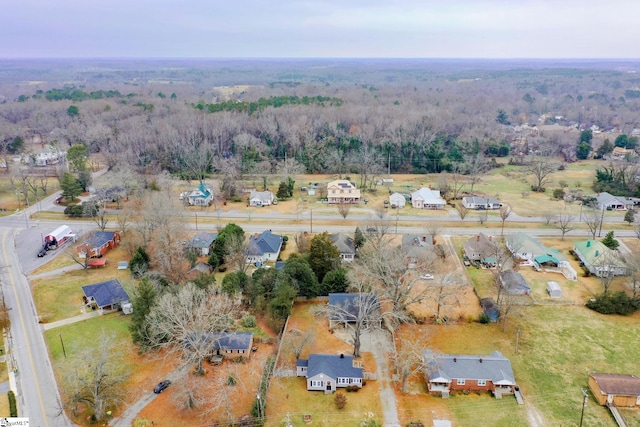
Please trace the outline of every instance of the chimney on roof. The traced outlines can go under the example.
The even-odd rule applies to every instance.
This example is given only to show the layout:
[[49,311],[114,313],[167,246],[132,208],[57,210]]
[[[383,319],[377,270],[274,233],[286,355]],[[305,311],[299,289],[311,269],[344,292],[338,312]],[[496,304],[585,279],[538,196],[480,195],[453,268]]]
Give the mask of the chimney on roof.
[[344,358],[344,354],[341,353],[340,356],[341,360],[342,359]]
[[481,240],[480,239],[480,235],[477,235],[477,241]]
[[595,252],[595,257],[598,257],[599,256],[599,252],[597,249]]
[[254,233],[254,239],[257,239],[259,235],[258,233]]
[[591,246],[591,242],[592,241],[588,240],[586,246],[586,247],[590,247]]
[[481,359],[480,357],[479,362],[482,363],[483,361],[482,357]]
[[492,241],[492,236],[489,236],[489,241]]
[[457,358],[455,356],[453,359],[454,362],[457,362]]

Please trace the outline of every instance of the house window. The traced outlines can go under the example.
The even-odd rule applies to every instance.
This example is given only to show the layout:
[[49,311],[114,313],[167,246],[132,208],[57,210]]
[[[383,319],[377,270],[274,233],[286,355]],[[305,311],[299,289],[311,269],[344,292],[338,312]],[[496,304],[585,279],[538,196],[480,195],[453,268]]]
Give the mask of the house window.
[[457,379],[456,381],[457,385],[465,385],[466,381],[465,379]]
[[228,350],[230,349],[226,350],[227,355],[228,354],[231,354],[233,350]]
[[478,380],[477,383],[478,386],[486,386],[486,380]]
[[239,348],[238,353],[243,354],[245,353],[245,350],[244,349],[240,349]]
[[311,383],[311,387],[322,387],[324,386],[324,382],[322,381],[313,381],[312,379]]

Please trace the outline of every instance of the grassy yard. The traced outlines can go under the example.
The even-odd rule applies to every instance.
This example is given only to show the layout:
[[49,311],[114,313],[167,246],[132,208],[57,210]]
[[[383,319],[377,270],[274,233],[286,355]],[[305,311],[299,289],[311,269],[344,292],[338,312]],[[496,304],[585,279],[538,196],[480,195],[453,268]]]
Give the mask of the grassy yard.
[[0,417],[9,417],[10,415],[10,410],[8,398],[8,393],[0,393]]
[[86,270],[77,270],[53,277],[42,278],[31,281],[32,290],[36,307],[41,323],[48,323],[79,315],[83,307],[82,300],[83,293],[81,287],[85,285],[113,279],[118,279],[127,291],[131,291],[133,284],[128,270],[117,270],[117,263],[114,262],[103,268]]

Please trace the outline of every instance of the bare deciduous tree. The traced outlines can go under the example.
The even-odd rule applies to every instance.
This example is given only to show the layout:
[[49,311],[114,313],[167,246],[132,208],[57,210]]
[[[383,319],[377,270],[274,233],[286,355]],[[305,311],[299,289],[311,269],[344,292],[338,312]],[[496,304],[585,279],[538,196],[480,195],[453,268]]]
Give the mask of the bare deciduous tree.
[[339,215],[342,216],[345,220],[348,215],[352,204],[341,201],[340,202],[336,204]]
[[417,336],[413,336],[401,340],[396,347],[393,357],[395,368],[399,376],[401,385],[401,393],[407,393],[406,386],[409,378],[423,371],[425,366],[424,364],[423,351],[428,344],[426,339],[421,339]]
[[530,163],[526,170],[526,171],[534,176],[534,183],[532,187],[532,191],[540,192],[544,191],[545,186],[550,182],[552,173],[557,170],[557,165],[545,156],[536,156]]
[[126,395],[122,386],[128,377],[125,367],[124,358],[122,347],[114,346],[113,342],[115,337],[103,331],[98,338],[97,346],[88,345],[70,351],[70,357],[66,359],[63,367],[67,405],[72,407],[73,413],[79,404],[93,411],[97,421],[103,420],[108,409],[122,403]]
[[204,374],[203,361],[213,354],[215,340],[220,338],[220,334],[234,329],[237,310],[236,303],[225,295],[198,288],[193,283],[187,283],[175,293],[165,293],[148,315],[151,347],[158,349],[166,349],[169,354],[177,354],[182,360],[185,365],[196,365],[195,372],[200,375]]
[[469,213],[469,209],[465,207],[461,202],[460,204],[456,204],[455,208],[458,213],[460,216],[461,220],[464,220],[465,218],[468,214]]
[[573,216],[566,214],[561,214],[557,216],[557,221],[555,222],[556,226],[561,232],[561,240],[564,240],[565,235],[570,231],[574,230],[573,221]]
[[587,227],[593,239],[595,239],[602,220],[603,218],[602,213],[599,209],[593,208],[584,208],[582,215],[582,220]]
[[300,358],[305,348],[311,344],[315,340],[316,336],[314,331],[310,330],[304,332],[296,330],[291,330],[287,332],[283,346],[287,349],[292,352],[297,361]]
[[428,295],[428,299],[435,302],[436,306],[435,320],[437,322],[441,321],[443,316],[441,316],[443,310],[459,305],[459,295],[462,293],[464,286],[452,273],[447,273],[440,278],[426,285],[426,290]]
[[511,214],[512,212],[510,206],[505,204],[505,205],[500,206],[499,210],[499,214],[502,224],[501,231],[501,235],[504,236],[504,228],[505,222]]

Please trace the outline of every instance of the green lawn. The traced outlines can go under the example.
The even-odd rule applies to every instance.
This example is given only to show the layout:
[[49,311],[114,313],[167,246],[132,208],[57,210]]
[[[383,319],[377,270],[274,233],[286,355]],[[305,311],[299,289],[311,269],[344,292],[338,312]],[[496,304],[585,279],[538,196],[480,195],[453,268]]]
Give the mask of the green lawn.
[[77,270],[58,276],[38,279],[31,282],[36,307],[41,323],[47,323],[72,317],[80,314],[82,306],[82,286],[116,278],[119,279],[125,289],[130,292],[133,285],[128,270],[118,270],[112,269]]

